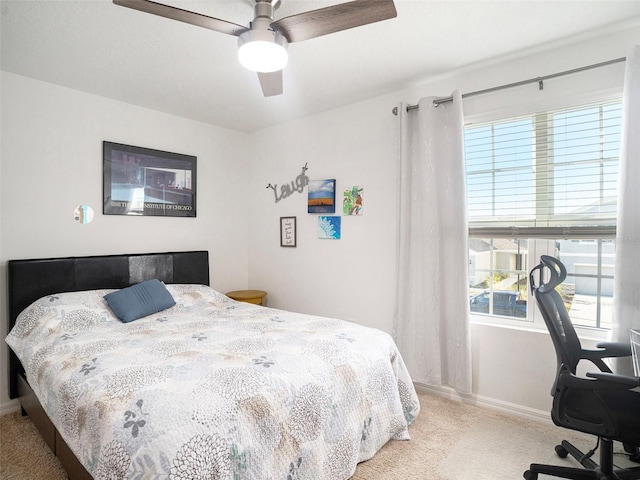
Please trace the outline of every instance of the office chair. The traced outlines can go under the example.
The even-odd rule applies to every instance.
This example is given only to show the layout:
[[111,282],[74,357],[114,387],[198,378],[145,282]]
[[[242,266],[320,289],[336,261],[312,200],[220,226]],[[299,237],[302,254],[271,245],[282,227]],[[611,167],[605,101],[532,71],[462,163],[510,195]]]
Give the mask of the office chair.
[[[541,263],[531,270],[529,278],[532,291],[550,334],[557,355],[557,373],[551,393],[553,399],[551,418],[556,425],[597,436],[596,447],[585,455],[570,443],[564,440],[554,448],[556,453],[563,458],[570,454],[585,468],[577,468],[533,463],[523,476],[527,480],[537,480],[539,474],[568,479],[627,480],[640,480],[640,467],[621,469],[613,465],[613,441],[621,442],[627,452],[637,454],[640,441],[640,377],[630,377],[614,374],[602,359],[629,356],[631,352],[630,346],[620,343],[604,342],[597,345],[598,350],[584,350],[573,327],[562,298],[555,288],[566,279],[566,267],[556,258],[546,255],[541,257]],[[577,377],[576,368],[580,360],[588,360],[598,367],[599,371],[586,373],[586,377]],[[600,448],[599,465],[590,459],[598,447]],[[542,283],[548,270],[549,281]],[[533,277],[539,272],[538,286]]]

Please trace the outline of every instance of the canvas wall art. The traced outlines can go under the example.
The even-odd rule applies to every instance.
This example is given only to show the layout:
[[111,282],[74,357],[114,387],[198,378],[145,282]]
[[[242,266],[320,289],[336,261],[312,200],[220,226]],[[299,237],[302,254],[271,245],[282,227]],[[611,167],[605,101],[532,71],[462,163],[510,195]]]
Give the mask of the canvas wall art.
[[343,214],[352,216],[359,216],[363,215],[363,186],[354,186],[349,189],[344,190],[343,199]]
[[318,216],[318,238],[323,239],[341,239],[341,216]]
[[326,180],[317,180],[309,181],[308,188],[308,213],[335,213],[335,193],[336,179],[328,179]]

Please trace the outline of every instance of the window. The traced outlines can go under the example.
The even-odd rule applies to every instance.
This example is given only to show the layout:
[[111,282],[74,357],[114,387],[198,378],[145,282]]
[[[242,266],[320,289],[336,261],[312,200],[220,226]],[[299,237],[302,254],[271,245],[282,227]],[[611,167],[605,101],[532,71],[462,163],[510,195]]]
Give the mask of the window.
[[491,315],[532,322],[538,317],[533,306],[528,304],[528,273],[542,254],[557,256],[567,266],[568,276],[561,289],[574,324],[586,327],[609,329],[611,325],[614,265],[618,159],[620,140],[622,107],[620,101],[539,113],[482,124],[468,125],[465,129],[465,151],[469,229],[469,258],[470,304],[472,313]]
[[470,237],[469,242],[469,270],[470,292],[470,308],[472,313],[490,314],[522,319],[526,318],[527,308],[527,283],[528,279],[526,259],[528,241],[524,239],[478,238]]

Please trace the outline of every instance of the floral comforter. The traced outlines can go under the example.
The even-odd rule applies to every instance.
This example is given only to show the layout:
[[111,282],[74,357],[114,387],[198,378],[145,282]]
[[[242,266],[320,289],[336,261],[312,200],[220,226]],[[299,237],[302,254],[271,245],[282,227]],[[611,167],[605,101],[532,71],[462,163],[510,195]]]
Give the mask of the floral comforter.
[[6,340],[25,366],[28,381],[61,435],[94,478],[131,479],[341,480],[351,477],[358,462],[370,459],[389,439],[408,440],[408,426],[420,411],[413,384],[394,342],[387,333],[340,320],[311,316],[236,302],[208,287],[196,285],[166,285],[176,302],[174,307],[127,324],[118,321],[102,297],[111,290],[65,293],[44,297],[22,312]]

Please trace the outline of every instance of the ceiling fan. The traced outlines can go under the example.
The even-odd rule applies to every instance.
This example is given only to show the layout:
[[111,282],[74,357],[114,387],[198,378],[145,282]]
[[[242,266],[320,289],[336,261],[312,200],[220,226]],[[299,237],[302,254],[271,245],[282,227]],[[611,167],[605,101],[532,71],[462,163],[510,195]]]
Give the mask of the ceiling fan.
[[283,94],[283,82],[282,69],[286,66],[288,58],[286,49],[289,43],[302,41],[328,34],[397,17],[394,0],[355,0],[290,16],[274,21],[274,12],[280,5],[281,0],[254,0],[254,18],[249,27],[190,11],[148,0],[113,0],[114,4],[176,20],[238,37],[240,63],[247,68],[257,72],[263,93],[265,97]]

